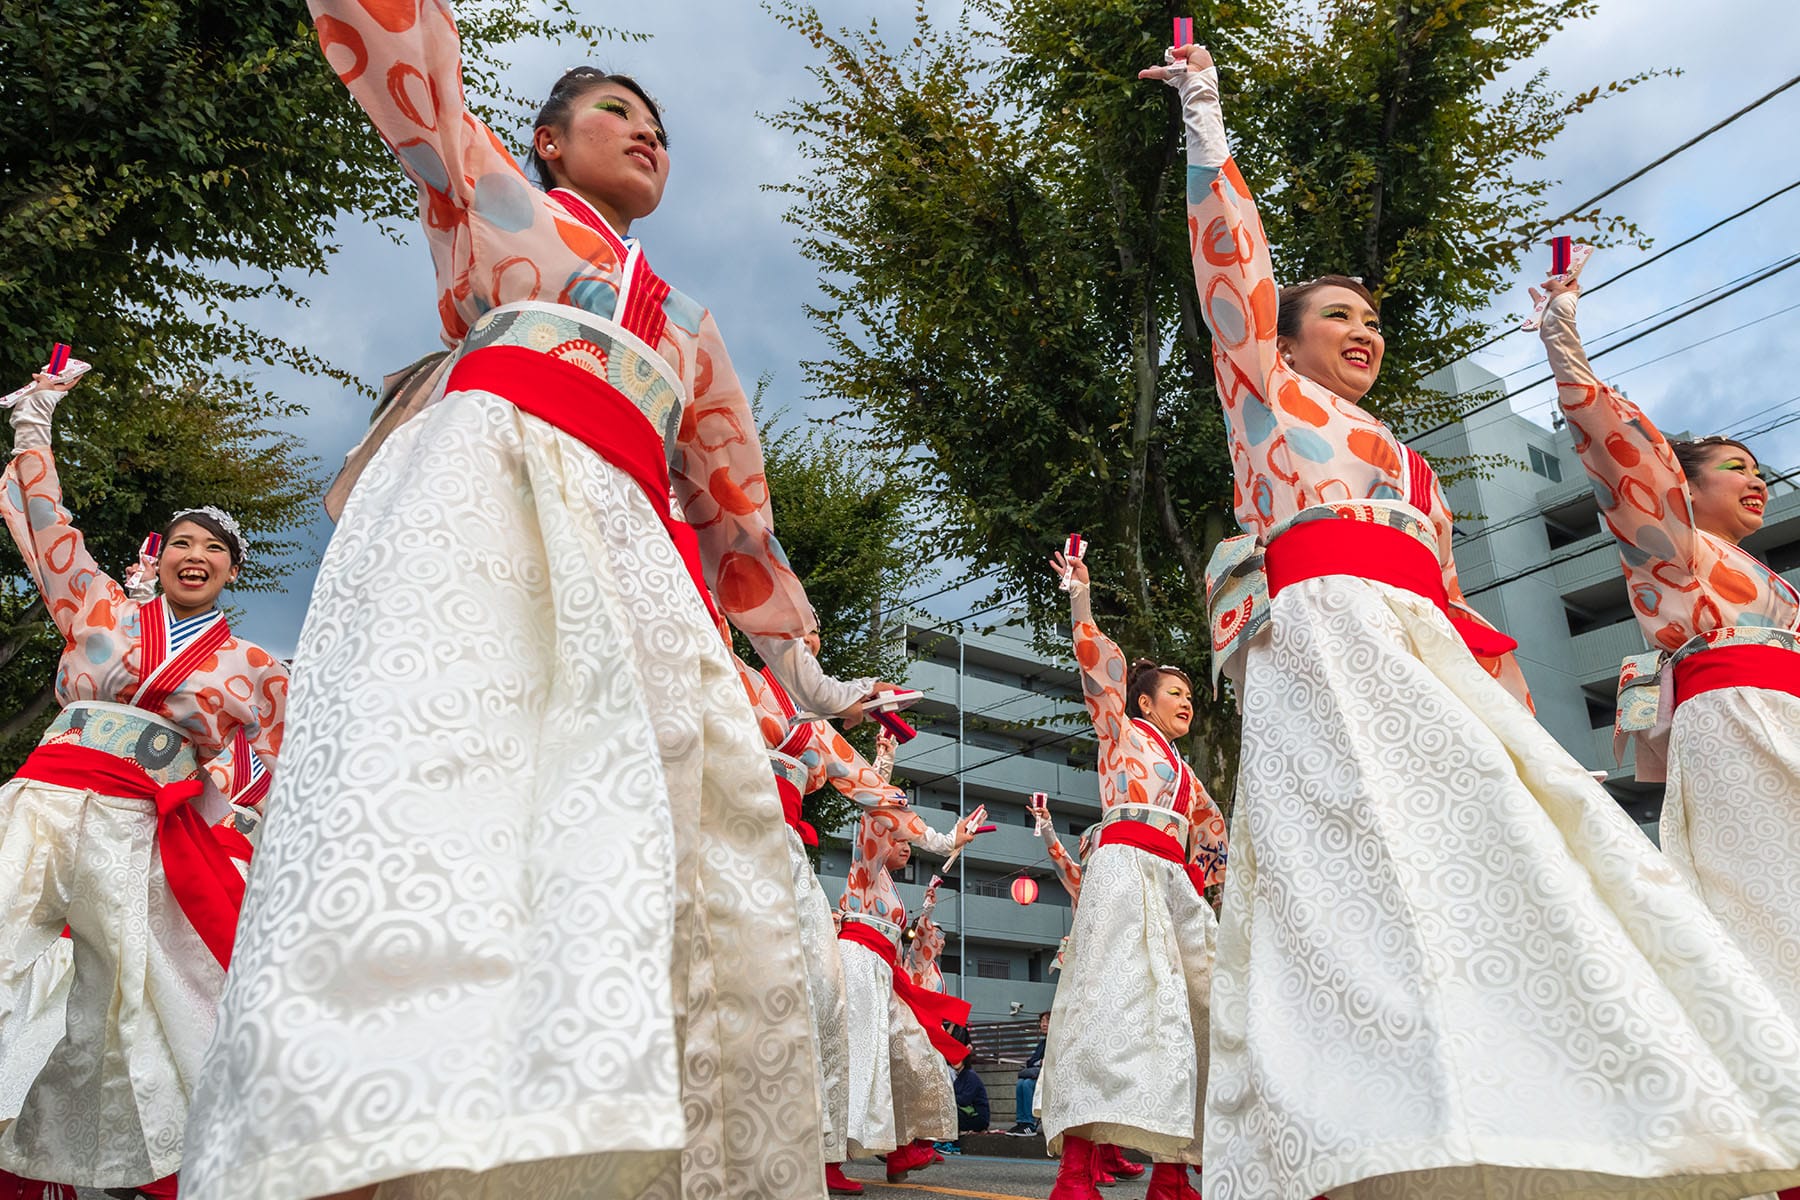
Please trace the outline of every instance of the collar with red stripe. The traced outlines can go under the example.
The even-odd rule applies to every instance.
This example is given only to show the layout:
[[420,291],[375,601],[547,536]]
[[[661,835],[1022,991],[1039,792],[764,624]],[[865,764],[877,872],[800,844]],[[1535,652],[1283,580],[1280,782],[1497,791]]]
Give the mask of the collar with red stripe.
[[1435,473],[1425,458],[1409,446],[1402,445],[1401,449],[1406,470],[1405,474],[1406,494],[1403,499],[1428,517],[1433,508],[1436,485]]
[[797,724],[793,721],[799,710],[778,679],[768,668],[764,667],[760,671],[788,725],[788,732],[782,743],[774,748],[779,752],[797,758],[811,740],[812,732],[809,723],[804,722]]
[[607,242],[623,267],[616,308],[611,317],[652,348],[660,344],[668,319],[663,305],[673,289],[652,271],[636,239],[627,240],[621,237],[597,209],[574,191],[556,187],[548,192],[574,219],[596,232]]
[[1133,717],[1132,721],[1151,741],[1169,763],[1175,772],[1177,784],[1175,802],[1168,807],[1185,816],[1193,806],[1194,777],[1192,770],[1178,754],[1162,732],[1146,719]]
[[141,683],[129,702],[134,706],[152,711],[159,710],[193,673],[209,661],[232,635],[223,613],[215,611],[209,624],[177,653],[171,655],[169,634],[174,617],[160,594],[139,608],[141,646],[140,653]]

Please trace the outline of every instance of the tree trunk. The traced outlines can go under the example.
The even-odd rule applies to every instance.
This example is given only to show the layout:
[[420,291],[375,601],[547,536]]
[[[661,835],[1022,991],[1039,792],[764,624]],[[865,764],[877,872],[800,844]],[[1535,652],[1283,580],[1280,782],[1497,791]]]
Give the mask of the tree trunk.
[[47,611],[42,596],[37,596],[22,610],[4,639],[0,639],[0,669],[10,663],[39,630]]
[[11,741],[29,729],[55,702],[54,681],[45,683],[20,712],[0,724],[0,746]]

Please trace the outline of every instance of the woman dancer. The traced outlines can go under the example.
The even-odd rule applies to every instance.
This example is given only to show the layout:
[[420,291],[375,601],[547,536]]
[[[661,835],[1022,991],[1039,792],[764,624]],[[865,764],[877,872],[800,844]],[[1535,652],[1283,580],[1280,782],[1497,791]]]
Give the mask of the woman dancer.
[[297,1200],[391,1181],[405,1197],[714,1195],[779,1198],[823,1189],[816,1071],[796,912],[767,888],[788,871],[780,809],[764,748],[702,585],[808,710],[858,717],[866,685],[825,679],[801,642],[810,609],[772,534],[754,421],[710,314],[658,278],[628,231],[659,204],[670,163],[660,115],[634,82],[582,68],[559,79],[534,133],[534,158],[551,192],[539,192],[464,103],[459,45],[449,6],[313,0],[322,49],[418,187],[446,340],[458,348],[434,401],[391,433],[350,494],[318,579],[297,656],[290,768],[278,782],[243,920],[244,935],[196,1106],[188,1200]]
[[[797,707],[771,671],[755,671],[739,658],[736,665],[765,740],[788,828],[788,857],[807,972],[806,981],[819,1062],[822,1105],[822,1132],[827,1190],[837,1194],[860,1194],[864,1186],[843,1174],[849,1109],[849,1047],[842,968],[832,911],[805,850],[818,844],[818,833],[802,816],[803,797],[828,783],[864,809],[905,802],[904,794],[893,788],[844,738],[823,721],[796,721]],[[816,657],[820,646],[816,628],[805,636],[808,648]]]
[[[238,862],[250,852],[241,834],[208,823],[228,815],[238,772],[232,761],[252,746],[272,770],[281,748],[288,673],[272,655],[234,635],[215,603],[242,566],[246,546],[234,521],[216,508],[185,510],[172,517],[157,568],[163,595],[140,603],[98,567],[64,506],[50,440],[53,413],[69,386],[43,374],[11,411],[13,455],[0,486],[0,510],[65,645],[54,688],[62,711],[0,797],[0,1039],[8,1047],[7,1069],[34,1073],[7,1081],[9,1091],[30,1084],[0,1135],[0,1168],[16,1175],[88,1187],[147,1188],[180,1168],[190,1091],[212,1031],[244,885]],[[55,984],[66,926],[73,971],[62,1004],[44,1003],[43,984]],[[14,1052],[35,1043],[49,1054],[27,1064]]]
[[958,1061],[966,1051],[945,1032],[942,1024],[967,1025],[968,1002],[921,989],[897,965],[906,910],[891,873],[907,866],[915,843],[936,854],[947,855],[972,840],[985,810],[980,807],[958,822],[949,836],[934,831],[915,811],[901,804],[865,811],[858,826],[853,860],[842,899],[841,952],[845,981],[851,1055],[848,1136],[852,1154],[887,1153],[887,1178],[896,1183],[933,1160],[932,1142],[956,1138],[955,1105],[944,1061]]
[[[1206,1080],[1207,1006],[1217,923],[1201,892],[1223,876],[1227,856],[1226,823],[1203,786],[1172,745],[1188,732],[1192,717],[1191,685],[1183,671],[1142,661],[1131,665],[1093,621],[1086,563],[1056,553],[1053,567],[1070,582],[1074,650],[1099,747],[1101,832],[1081,877],[1081,896],[1053,1009],[1045,1062],[1051,1066],[1042,1120],[1050,1150],[1062,1154],[1053,1200],[1093,1200],[1099,1143],[1115,1142],[1144,1151],[1154,1159],[1148,1200],[1175,1200],[1192,1194],[1186,1166],[1198,1162]],[[1122,1043],[1118,1030],[1131,1029],[1133,1039]]]
[[[1045,793],[1034,793],[1028,802],[1028,811],[1034,820],[1034,831],[1044,842],[1054,871],[1071,900],[1071,909],[1078,911],[1083,875],[1083,864],[1091,851],[1091,836],[1084,832],[1078,842],[1079,861],[1070,855],[1056,833]],[[1144,1166],[1125,1158],[1119,1146],[1110,1142],[1096,1142],[1094,1146],[1092,1168],[1095,1187],[1109,1187],[1120,1178],[1135,1179],[1145,1174]],[[1061,972],[1068,959],[1071,937],[1065,934],[1051,969]],[[1043,1090],[1036,1085],[1029,1090],[1031,1104],[1041,1111]],[[1018,1117],[1036,1129],[1039,1123],[1028,1105]],[[1046,1036],[1046,1056],[1040,1067],[1040,1076],[1049,1075],[1048,1045]],[[1050,1013],[1044,1013],[1044,1027],[1047,1035]],[[1064,1158],[1069,1151],[1069,1139],[1064,1139]],[[1081,1170],[1078,1163],[1071,1171]]]
[[1736,939],[1796,1019],[1800,1021],[1800,874],[1792,868],[1800,854],[1800,677],[1800,592],[1739,544],[1761,527],[1768,494],[1754,456],[1743,444],[1720,436],[1670,444],[1637,407],[1597,379],[1586,360],[1575,321],[1579,285],[1552,280],[1540,331],[1558,383],[1558,400],[1621,555],[1638,624],[1672,676],[1674,708],[1663,747],[1639,738],[1637,778],[1655,780],[1668,773],[1660,825],[1662,848]]
[[1475,660],[1484,631],[1456,623],[1448,517],[1436,503],[1426,512],[1394,435],[1356,403],[1376,381],[1383,346],[1373,305],[1351,280],[1334,279],[1278,297],[1260,221],[1225,142],[1216,71],[1204,49],[1189,45],[1143,75],[1179,86],[1187,129],[1190,234],[1201,307],[1212,333],[1243,524],[1263,545],[1271,595],[1269,629],[1247,647],[1242,760],[1214,995],[1205,1189],[1210,1200],[1296,1200],[1323,1192],[1359,1200],[1447,1196],[1730,1197],[1800,1180],[1800,1031],[1679,876],[1600,787]]

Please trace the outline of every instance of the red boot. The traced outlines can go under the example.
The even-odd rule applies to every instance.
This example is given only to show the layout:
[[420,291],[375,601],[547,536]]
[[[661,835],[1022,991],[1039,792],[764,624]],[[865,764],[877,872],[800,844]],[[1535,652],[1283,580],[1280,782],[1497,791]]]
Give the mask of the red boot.
[[1116,1144],[1104,1144],[1100,1147],[1101,1155],[1100,1159],[1102,1168],[1109,1174],[1121,1179],[1134,1180],[1143,1176],[1146,1168],[1141,1164],[1128,1160]]
[[855,1195],[864,1192],[864,1185],[848,1177],[842,1172],[842,1163],[831,1163],[826,1165],[825,1174],[828,1192],[832,1194]]
[[886,1163],[887,1179],[890,1183],[904,1182],[909,1172],[920,1169],[931,1164],[933,1151],[928,1142],[922,1150],[918,1142],[914,1141],[898,1148],[887,1155]]
[[1146,1200],[1197,1200],[1198,1194],[1188,1181],[1186,1165],[1181,1163],[1155,1162],[1152,1167]]
[[1063,1139],[1062,1155],[1056,1180],[1048,1200],[1100,1200],[1094,1170],[1099,1148],[1092,1141],[1072,1135],[1065,1135]]
[[26,1179],[0,1170],[0,1200],[76,1200],[76,1191],[73,1186]]

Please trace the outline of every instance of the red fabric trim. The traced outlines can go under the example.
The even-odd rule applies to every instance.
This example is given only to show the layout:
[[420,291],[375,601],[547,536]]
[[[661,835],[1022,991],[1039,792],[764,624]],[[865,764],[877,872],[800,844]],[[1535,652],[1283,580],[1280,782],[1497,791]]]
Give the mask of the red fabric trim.
[[1480,657],[1493,658],[1517,648],[1516,640],[1467,618],[1451,614],[1441,568],[1434,553],[1417,540],[1398,528],[1366,521],[1345,519],[1308,521],[1289,528],[1265,548],[1265,566],[1271,600],[1286,587],[1306,579],[1335,575],[1345,575],[1388,584],[1424,597],[1442,610],[1471,652]]
[[137,1185],[137,1190],[144,1196],[157,1200],[175,1200],[178,1195],[178,1173],[171,1174],[147,1184]]
[[1205,878],[1204,869],[1188,862],[1179,845],[1171,835],[1141,822],[1121,819],[1103,825],[1098,845],[1124,844],[1143,851],[1182,867],[1197,895],[1204,900]]
[[1675,703],[1677,707],[1696,696],[1710,691],[1741,687],[1749,687],[1783,692],[1800,698],[1800,655],[1777,646],[1757,644],[1721,646],[1692,654],[1676,664],[1674,669]]
[[168,651],[167,629],[168,623],[163,597],[158,595],[139,607],[140,641],[140,685],[151,676],[167,657]]
[[911,1009],[936,1049],[953,1067],[958,1065],[970,1054],[970,1048],[950,1036],[942,1027],[945,1022],[966,1027],[971,1010],[971,1002],[918,986],[897,968],[897,951],[886,936],[864,924],[846,920],[840,928],[839,937],[862,945],[879,955],[890,968],[895,993]]
[[1401,446],[1408,473],[1408,491],[1407,502],[1427,516],[1431,513],[1434,500],[1435,484],[1435,473],[1423,456],[1410,447]]
[[[153,681],[141,687],[132,700],[133,706],[152,711],[160,709],[191,675],[208,661],[231,636],[229,625],[221,613],[206,629],[180,652]],[[166,650],[166,627],[164,627],[162,643]],[[151,603],[161,603],[160,597]]]
[[[673,289],[650,268],[640,246],[635,265],[628,280],[626,310],[615,315],[619,323],[653,347],[659,344],[668,323],[663,304]],[[622,266],[631,262],[630,248],[597,211],[583,198],[568,189],[556,188],[547,193],[559,201],[570,215],[602,236],[614,250]]]
[[54,743],[34,749],[15,777],[117,797],[154,800],[158,816],[156,840],[167,882],[180,909],[222,966],[228,965],[245,888],[244,877],[233,864],[222,835],[236,833],[227,829],[216,834],[190,804],[205,790],[200,778],[159,786],[138,764],[91,747]]
[[0,1200],[76,1200],[77,1190],[71,1185],[28,1179],[0,1169]]
[[783,775],[776,774],[776,783],[782,804],[784,820],[796,833],[805,845],[815,848],[819,843],[819,838],[815,828],[802,819],[802,795],[793,782]]
[[1193,777],[1191,771],[1159,729],[1149,721],[1134,716],[1131,721],[1154,742],[1177,775],[1177,788],[1173,810],[1185,816],[1192,809]]
[[451,370],[445,391],[478,390],[491,392],[572,436],[637,482],[669,535],[715,625],[720,621],[704,579],[696,531],[670,512],[670,484],[665,447],[659,434],[631,401],[606,382],[576,366],[523,347],[493,345],[466,353]]

